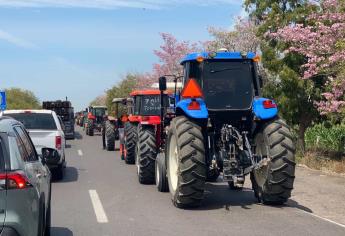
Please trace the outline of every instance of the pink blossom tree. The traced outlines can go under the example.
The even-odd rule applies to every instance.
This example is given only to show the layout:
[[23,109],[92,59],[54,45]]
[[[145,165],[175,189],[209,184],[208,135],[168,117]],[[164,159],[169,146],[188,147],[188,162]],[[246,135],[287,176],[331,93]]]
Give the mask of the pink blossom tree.
[[[167,75],[181,76],[183,72],[182,66],[180,64],[181,59],[188,53],[195,52],[200,50],[198,44],[187,41],[178,41],[172,34],[166,33],[160,33],[163,40],[163,44],[161,45],[159,50],[154,50],[154,54],[158,57],[160,63],[155,63],[153,66],[153,71],[150,73],[137,74],[137,88],[143,89],[150,88],[152,84],[158,82],[158,79],[160,76]],[[170,79],[170,77],[167,78]]]
[[340,112],[345,105],[344,97],[345,85],[345,75],[344,70],[345,62],[345,22],[344,1],[338,0],[323,0],[320,5],[320,10],[312,14],[307,17],[307,24],[294,24],[281,28],[275,33],[268,34],[272,37],[287,43],[289,46],[285,53],[296,53],[306,57],[306,62],[302,67],[301,78],[306,79],[312,79],[316,77],[322,76],[326,78],[323,88],[323,94],[324,100],[315,102],[321,114],[335,113]]

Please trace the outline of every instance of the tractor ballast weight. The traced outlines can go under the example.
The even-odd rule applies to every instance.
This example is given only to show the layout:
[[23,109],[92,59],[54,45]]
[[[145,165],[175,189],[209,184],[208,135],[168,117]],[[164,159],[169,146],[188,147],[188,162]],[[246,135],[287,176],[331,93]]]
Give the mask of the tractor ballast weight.
[[[165,144],[162,148],[161,156],[165,156],[164,160],[160,157],[156,171],[158,190],[165,191],[169,188],[174,205],[178,207],[189,207],[199,205],[204,197],[205,181],[215,181],[222,172],[223,181],[228,182],[230,189],[242,189],[246,177],[249,173],[255,195],[259,201],[268,204],[281,204],[287,201],[291,194],[293,187],[295,167],[295,146],[289,128],[283,120],[278,117],[277,105],[273,100],[261,97],[261,79],[257,71],[257,63],[260,58],[253,53],[227,52],[204,52],[189,54],[180,62],[184,68],[185,74],[182,82],[185,87],[177,94],[175,116],[168,126],[165,138]],[[166,175],[157,172],[158,170],[165,171]],[[164,91],[164,80],[160,88]],[[165,187],[163,183],[169,183]]]

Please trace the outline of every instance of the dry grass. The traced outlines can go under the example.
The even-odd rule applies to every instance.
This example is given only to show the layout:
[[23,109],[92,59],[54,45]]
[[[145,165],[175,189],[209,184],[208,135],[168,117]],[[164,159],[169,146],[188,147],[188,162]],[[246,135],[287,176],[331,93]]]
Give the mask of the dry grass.
[[327,172],[331,172],[335,173],[344,174],[345,172],[345,156],[342,154],[338,153],[322,152],[324,151],[311,150],[313,151],[309,151],[305,152],[303,156],[300,155],[297,159],[298,163],[301,164],[308,166],[310,168]]

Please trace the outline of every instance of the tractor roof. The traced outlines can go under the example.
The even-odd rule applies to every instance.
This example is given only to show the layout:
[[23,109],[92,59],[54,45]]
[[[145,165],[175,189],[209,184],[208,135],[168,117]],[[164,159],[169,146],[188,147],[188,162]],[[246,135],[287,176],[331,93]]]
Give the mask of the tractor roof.
[[[160,95],[160,90],[134,90],[136,91],[132,91],[130,94],[130,96],[145,95]],[[172,94],[172,92],[168,90],[163,93],[165,94]]]
[[102,108],[107,109],[107,107],[105,106],[89,106],[92,108],[97,108],[101,109]]
[[124,103],[132,101],[132,99],[130,98],[114,98],[112,101],[112,103]]
[[[195,61],[199,58],[201,57],[205,59],[242,59],[245,57],[243,57],[241,52],[216,52],[216,56],[215,57],[211,57],[210,54],[210,52],[202,52],[198,53],[195,53],[187,54],[185,58],[182,59],[181,64],[183,64],[188,61]],[[248,52],[245,58],[249,59],[254,59],[256,55],[256,54],[252,52]]]

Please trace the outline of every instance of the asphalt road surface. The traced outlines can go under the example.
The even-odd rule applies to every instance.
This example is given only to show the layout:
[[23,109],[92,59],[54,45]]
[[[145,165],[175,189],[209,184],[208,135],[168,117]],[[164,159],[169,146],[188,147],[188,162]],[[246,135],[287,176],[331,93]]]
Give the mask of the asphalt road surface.
[[68,142],[66,175],[64,181],[53,182],[52,203],[52,235],[79,236],[97,235],[102,236],[125,235],[182,235],[279,235],[345,235],[345,226],[313,214],[311,209],[298,203],[295,199],[289,201],[287,205],[280,207],[272,207],[258,204],[251,189],[247,188],[240,192],[229,190],[227,184],[219,182],[207,185],[206,197],[201,207],[190,210],[177,209],[171,204],[170,193],[159,193],[154,185],[140,185],[137,180],[136,169],[135,165],[127,165],[119,158],[119,152],[108,152],[101,149],[101,137],[97,134],[93,137],[86,136],[78,127],[77,132],[77,139]]

